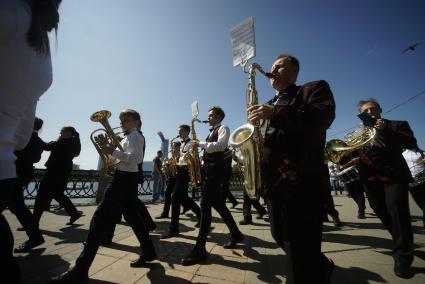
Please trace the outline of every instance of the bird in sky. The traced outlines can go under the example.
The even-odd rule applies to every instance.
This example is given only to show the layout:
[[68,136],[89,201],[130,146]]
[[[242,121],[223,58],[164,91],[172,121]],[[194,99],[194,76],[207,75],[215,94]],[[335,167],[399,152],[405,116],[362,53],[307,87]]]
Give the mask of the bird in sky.
[[419,43],[416,43],[412,45],[411,45],[403,50],[402,53],[404,53],[410,51],[414,51],[419,44],[421,44],[421,42],[417,42]]

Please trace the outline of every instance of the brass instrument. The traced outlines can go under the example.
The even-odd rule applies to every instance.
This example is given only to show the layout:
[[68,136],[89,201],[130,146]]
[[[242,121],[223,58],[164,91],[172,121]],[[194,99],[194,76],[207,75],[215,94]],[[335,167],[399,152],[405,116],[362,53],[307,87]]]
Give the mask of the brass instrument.
[[[165,155],[162,168],[162,172],[164,173],[166,180],[168,180],[172,177],[176,177],[178,169],[177,167],[178,159],[179,158],[174,155],[172,146],[175,139],[179,138],[179,136],[174,137],[176,138],[171,139],[170,143],[170,147],[172,149]],[[169,153],[171,153],[171,158],[167,158]]]
[[[262,185],[261,160],[260,142],[261,136],[259,129],[259,125],[254,125],[248,121],[249,122],[235,129],[230,136],[230,144],[234,149],[238,148],[240,152],[238,159],[243,166],[244,185],[246,193],[251,199],[255,200],[259,198],[260,192]],[[257,70],[270,79],[273,75],[270,73],[266,73],[260,65],[254,62],[249,68],[248,73],[248,85],[246,93],[247,97],[247,108],[252,106],[258,104],[258,95],[255,84],[255,80],[256,70]]]
[[[111,112],[107,110],[101,110],[94,113],[90,116],[90,121],[101,123],[104,128],[96,129],[91,133],[90,138],[95,147],[98,152],[103,163],[104,167],[103,171],[106,176],[111,176],[118,165],[119,165],[120,161],[115,159],[111,159],[107,154],[102,153],[99,145],[108,144],[112,144],[122,151],[123,151],[120,141],[117,135],[113,130],[117,128],[112,128],[109,123],[107,119],[111,116]],[[105,136],[104,137],[96,135],[95,134],[99,132],[104,132]]]
[[[189,174],[192,188],[199,188],[202,182],[201,170],[201,166],[200,159],[198,151],[198,147],[196,147],[192,146],[192,150],[191,153],[187,152],[184,154],[183,159],[184,159],[188,166]],[[192,140],[196,140],[195,122],[202,122],[196,116],[192,119],[191,124],[191,126]]]
[[333,139],[327,142],[325,148],[325,154],[330,161],[340,166],[342,160],[346,159],[349,160],[349,155],[354,151],[358,150],[363,147],[372,143],[376,135],[376,130],[374,127],[362,126],[353,131],[347,134],[345,141],[337,139]]

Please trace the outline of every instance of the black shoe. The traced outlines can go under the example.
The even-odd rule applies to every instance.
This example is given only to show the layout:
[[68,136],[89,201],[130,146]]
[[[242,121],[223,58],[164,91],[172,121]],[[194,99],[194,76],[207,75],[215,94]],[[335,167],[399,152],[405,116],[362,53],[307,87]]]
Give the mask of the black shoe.
[[74,267],[74,268],[71,269],[59,275],[52,278],[51,279],[50,283],[53,284],[75,284],[85,282],[88,280],[88,272],[86,271],[82,271]]
[[147,262],[150,262],[156,259],[157,257],[155,253],[147,255],[142,255],[136,260],[130,263],[130,267],[137,268],[137,267],[141,267],[145,266]]
[[359,211],[357,216],[359,220],[360,219],[366,219],[365,212],[363,211]]
[[242,225],[252,225],[253,223],[251,219],[246,219],[244,218],[243,220],[239,221],[239,224]]
[[236,202],[232,204],[231,209],[233,209],[240,203]]
[[257,219],[262,219],[263,217],[267,212],[261,212],[260,214],[259,212],[256,218]]
[[161,214],[155,217],[157,219],[165,219],[169,218],[169,216],[164,214]]
[[178,234],[180,233],[171,231],[165,234],[161,235],[160,239],[167,239],[175,237],[177,237],[180,235]]
[[394,272],[398,277],[408,279],[412,277],[413,275],[410,265],[405,264],[399,261],[396,261],[394,265]]
[[242,242],[244,239],[244,237],[242,233],[240,233],[236,236],[232,236],[230,241],[223,245],[223,248],[227,249],[231,249],[236,247],[236,244]]
[[197,219],[199,220],[195,223],[194,227],[199,228],[200,226],[200,219]]
[[155,223],[153,221],[149,226],[149,228],[148,228],[150,232],[155,230],[157,227]]
[[75,215],[70,217],[70,219],[68,223],[65,224],[67,225],[71,225],[77,220],[81,217],[83,216],[83,214],[79,212],[80,213],[75,214]]
[[29,252],[32,248],[36,247],[39,245],[43,244],[45,241],[43,237],[41,235],[40,237],[31,239],[31,238],[16,248],[14,250],[15,253]]
[[194,249],[190,254],[182,259],[181,264],[184,266],[190,266],[199,263],[203,261],[207,258],[207,253],[205,249]]
[[338,216],[331,216],[333,224],[337,227],[339,227],[343,226],[343,224],[340,220]]

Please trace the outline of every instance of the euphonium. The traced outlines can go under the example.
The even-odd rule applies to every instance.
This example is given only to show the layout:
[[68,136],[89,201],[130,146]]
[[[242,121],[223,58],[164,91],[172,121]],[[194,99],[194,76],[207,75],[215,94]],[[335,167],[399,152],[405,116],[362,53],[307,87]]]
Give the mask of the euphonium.
[[[101,110],[94,113],[90,116],[91,121],[101,123],[104,128],[96,129],[91,133],[90,138],[101,158],[104,166],[104,175],[108,176],[112,175],[115,169],[119,164],[119,160],[112,159],[106,154],[102,153],[99,144],[112,144],[119,148],[122,152],[123,149],[118,138],[116,133],[114,131],[115,128],[111,127],[107,119],[111,116],[111,112],[107,110]],[[107,138],[102,139],[97,135],[95,136],[96,133],[101,131],[105,132],[105,137]]]
[[[168,180],[172,177],[176,176],[177,174],[178,169],[177,167],[178,157],[176,157],[173,151],[173,147],[172,146],[175,139],[179,138],[179,136],[178,136],[170,140],[170,146],[171,150],[165,155],[163,164],[162,171],[164,173],[166,180]],[[171,153],[171,158],[168,158],[168,154]]]
[[374,127],[362,126],[353,131],[347,134],[345,141],[337,139],[334,139],[327,142],[325,148],[325,153],[330,161],[334,163],[339,165],[344,160],[349,160],[348,157],[352,152],[358,150],[363,147],[371,143],[376,135],[376,130]]
[[[261,159],[260,139],[261,134],[259,130],[259,125],[254,125],[248,121],[249,122],[239,127],[233,131],[230,137],[230,143],[233,148],[238,148],[240,152],[238,159],[243,166],[244,185],[247,195],[252,199],[258,199],[260,194],[260,190],[262,186]],[[265,72],[259,64],[254,63],[249,67],[248,74],[248,78],[249,80],[246,94],[247,96],[247,108],[252,106],[258,104],[258,95],[255,84],[255,77],[256,73],[255,70],[257,70],[264,75],[269,78],[274,75]]]
[[[201,171],[201,166],[200,159],[198,151],[198,147],[193,147],[192,145],[192,149],[191,153],[187,152],[184,154],[183,158],[187,164],[188,166],[189,174],[192,188],[196,188],[200,186],[202,182]],[[195,117],[194,117],[191,122],[191,126],[192,140],[196,140],[195,122],[201,122],[200,120]]]

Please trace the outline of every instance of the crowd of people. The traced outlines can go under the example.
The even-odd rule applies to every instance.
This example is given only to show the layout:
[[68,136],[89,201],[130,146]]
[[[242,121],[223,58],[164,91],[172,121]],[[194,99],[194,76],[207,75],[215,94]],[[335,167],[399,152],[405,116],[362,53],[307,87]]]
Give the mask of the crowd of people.
[[[335,118],[335,101],[329,84],[322,80],[296,85],[300,64],[296,57],[285,53],[277,56],[273,63],[268,77],[275,94],[267,103],[248,106],[248,120],[259,129],[260,137],[262,184],[259,190],[267,205],[267,209],[244,193],[242,225],[252,225],[251,206],[256,207],[259,219],[268,213],[272,237],[286,254],[287,283],[330,283],[335,263],[321,252],[323,222],[329,214],[337,227],[342,225],[334,206],[331,191],[332,187],[336,194],[340,189],[340,180],[358,206],[358,218],[365,218],[365,192],[369,204],[393,239],[394,274],[406,279],[412,276],[411,266],[414,256],[414,243],[408,201],[409,190],[420,207],[424,209],[424,183],[418,182],[424,176],[424,153],[419,147],[408,122],[383,119],[381,105],[375,99],[361,100],[358,105],[359,113],[367,114],[371,119],[364,121],[364,127],[372,127],[375,132],[373,140],[351,151],[335,164],[330,163],[325,155],[326,133]],[[70,216],[68,224],[74,224],[82,215],[64,193],[72,168],[72,160],[79,155],[81,148],[79,134],[73,126],[62,127],[58,140],[46,143],[37,135],[44,122],[35,116],[38,98],[48,89],[52,81],[49,43],[47,33],[57,28],[59,20],[58,8],[61,0],[19,1],[7,0],[0,2],[0,10],[10,16],[10,25],[0,25],[0,60],[8,64],[0,64],[0,96],[5,103],[0,106],[0,184],[2,196],[0,200],[0,213],[8,208],[16,215],[28,236],[28,240],[14,249],[16,253],[27,252],[45,242],[39,227],[41,216],[55,198]],[[179,236],[179,216],[182,208],[193,211],[197,218],[194,227],[199,227],[196,242],[190,253],[182,258],[181,265],[190,266],[204,261],[209,255],[205,247],[211,226],[213,207],[231,232],[224,249],[234,248],[245,240],[226,203],[228,197],[234,208],[237,204],[229,189],[233,153],[229,148],[230,129],[224,124],[225,112],[220,106],[211,106],[208,111],[209,134],[203,142],[195,137],[190,138],[191,127],[184,123],[177,128],[180,141],[173,141],[171,146],[174,171],[166,179],[166,191],[163,185],[162,160],[164,153],[158,152],[153,164],[153,202],[164,197],[164,209],[159,218],[171,218],[167,232],[161,236],[162,240]],[[150,233],[156,226],[145,205],[138,197],[138,185],[141,181],[140,168],[144,158],[146,141],[141,128],[143,122],[140,115],[135,109],[125,109],[118,115],[124,137],[117,146],[107,139],[98,139],[99,150],[112,162],[119,161],[102,199],[92,217],[84,247],[71,269],[51,279],[51,283],[79,283],[88,280],[88,272],[100,246],[111,242],[117,222],[124,216],[140,243],[140,256],[129,266],[142,267],[158,258]],[[13,252],[13,234],[4,216],[0,214],[0,260],[8,283],[20,283],[21,271]],[[23,189],[34,178],[33,164],[39,161],[43,151],[50,151],[45,173],[38,190],[33,213],[24,205]],[[199,204],[187,195],[189,184],[199,185],[201,198]],[[196,168],[191,152],[203,152],[201,169]],[[201,171],[202,181],[195,180],[197,170]],[[21,81],[22,77],[27,78],[24,85]]]

